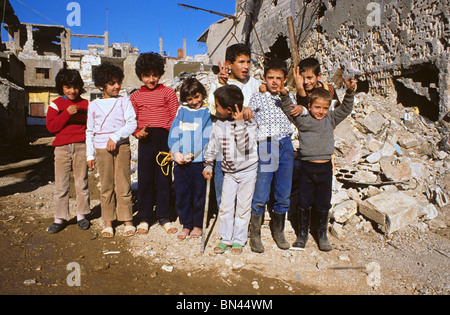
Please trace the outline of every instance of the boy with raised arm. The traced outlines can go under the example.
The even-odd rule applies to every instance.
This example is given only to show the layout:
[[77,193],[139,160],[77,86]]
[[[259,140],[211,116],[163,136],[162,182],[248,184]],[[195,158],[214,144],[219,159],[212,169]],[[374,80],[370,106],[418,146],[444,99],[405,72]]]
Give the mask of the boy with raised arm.
[[[328,213],[331,207],[333,169],[331,158],[334,152],[334,128],[350,114],[353,108],[356,85],[352,78],[348,81],[344,79],[347,89],[342,105],[334,111],[330,111],[332,96],[330,92],[322,88],[315,89],[311,94],[309,107],[309,115],[305,116],[299,115],[292,119],[299,132],[300,152],[302,162],[299,183],[299,232],[298,237],[292,246],[304,248],[308,239],[309,225],[312,205],[315,207],[318,220],[318,242],[320,251],[330,251],[332,247],[328,240],[327,235]],[[288,116],[291,109],[291,100],[283,85],[280,91],[283,112]]]

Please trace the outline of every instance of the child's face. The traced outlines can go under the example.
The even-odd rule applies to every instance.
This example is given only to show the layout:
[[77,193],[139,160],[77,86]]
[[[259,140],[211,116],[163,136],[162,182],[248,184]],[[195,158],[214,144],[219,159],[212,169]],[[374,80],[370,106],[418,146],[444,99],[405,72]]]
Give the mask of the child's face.
[[250,56],[244,55],[238,55],[233,63],[229,62],[231,61],[226,61],[226,65],[230,70],[231,71],[230,78],[242,81],[249,75],[250,67]]
[[150,71],[149,73],[141,75],[141,80],[146,87],[151,90],[155,89],[158,86],[161,75],[158,73],[154,71]]
[[231,118],[232,114],[232,113],[231,109],[227,108],[223,108],[222,105],[221,107],[219,103],[216,99],[215,104],[216,112],[216,116],[220,118]]
[[76,100],[79,96],[80,91],[79,87],[78,87],[71,85],[63,85],[63,95],[72,101]]
[[268,91],[272,94],[276,94],[280,91],[281,87],[285,85],[287,79],[286,79],[284,74],[282,70],[268,70],[265,76],[264,77]]
[[319,85],[319,81],[321,80],[321,74],[317,75],[311,70],[307,70],[301,73],[301,74],[304,80],[304,87],[305,91],[311,91]]
[[309,104],[309,109],[311,116],[318,120],[321,120],[326,117],[329,111],[330,106],[330,102],[326,100],[322,99],[316,99],[314,102]]
[[120,91],[122,82],[117,79],[112,79],[110,82],[106,83],[105,88],[104,86],[101,90],[103,91],[103,98],[111,98],[119,96]]
[[203,106],[203,95],[199,92],[195,93],[197,94],[187,96],[186,98],[186,102],[187,102],[189,107],[193,109],[198,109]]

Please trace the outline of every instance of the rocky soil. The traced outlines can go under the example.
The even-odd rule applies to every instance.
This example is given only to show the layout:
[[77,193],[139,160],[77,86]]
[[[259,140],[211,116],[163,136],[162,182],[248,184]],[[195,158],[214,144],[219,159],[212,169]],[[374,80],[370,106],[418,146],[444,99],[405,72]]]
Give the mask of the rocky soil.
[[[346,130],[340,130],[336,158],[336,167],[350,167],[383,175],[392,184],[363,182],[371,176],[362,177],[351,182],[336,181],[333,202],[335,209],[344,202],[356,204],[356,208],[345,208],[344,212],[334,213],[331,220],[329,237],[334,249],[329,253],[320,252],[312,234],[304,251],[278,249],[272,239],[267,219],[262,228],[262,236],[266,251],[262,254],[252,253],[248,245],[240,256],[214,254],[212,248],[219,242],[215,210],[210,212],[205,253],[200,252],[200,239],[177,240],[175,235],[166,234],[160,226],[154,224],[147,235],[138,235],[127,238],[120,235],[124,225],[116,225],[116,236],[110,240],[98,237],[103,225],[100,215],[98,176],[95,170],[90,175],[92,226],[87,232],[79,230],[75,221],[75,205],[72,199],[71,207],[74,218],[65,230],[55,235],[47,234],[46,229],[53,219],[53,157],[52,138],[43,127],[29,127],[27,142],[13,147],[1,147],[0,162],[0,294],[85,294],[218,295],[326,295],[330,294],[399,295],[446,295],[450,293],[450,206],[446,200],[450,185],[448,170],[449,156],[437,148],[438,134],[432,123],[424,121],[403,128],[403,124],[390,117],[377,118],[377,121],[390,122],[389,127],[371,132],[363,128],[367,108],[372,112],[374,101],[363,95],[349,121],[360,145],[355,140],[353,147],[346,144]],[[418,201],[418,213],[413,222],[387,234],[384,226],[359,212],[361,203],[371,197],[389,191],[401,192]],[[392,176],[410,176],[397,183],[385,176],[391,168],[366,167],[383,161],[383,156],[367,158],[375,153],[382,155],[387,146],[389,152],[387,157],[394,168],[404,161],[409,167],[405,173],[392,171]],[[286,237],[291,244],[295,239],[295,233],[289,219],[286,225]],[[72,277],[74,269],[72,262],[80,268],[80,285],[73,285]],[[401,154],[391,150],[387,143],[403,145]],[[409,143],[401,142],[407,132]],[[411,132],[420,126],[422,131]],[[410,135],[419,140],[416,144]],[[409,111],[399,107],[398,111]]]

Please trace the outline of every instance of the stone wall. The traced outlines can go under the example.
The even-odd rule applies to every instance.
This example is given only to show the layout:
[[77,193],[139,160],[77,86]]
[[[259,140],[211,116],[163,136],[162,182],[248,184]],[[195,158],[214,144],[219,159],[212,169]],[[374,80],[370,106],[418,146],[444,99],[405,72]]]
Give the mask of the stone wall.
[[[344,75],[356,76],[363,91],[384,96],[394,96],[406,106],[418,107],[421,113],[433,120],[441,119],[450,109],[449,87],[450,75],[449,67],[450,51],[449,45],[450,25],[450,1],[432,0],[312,0],[308,1],[282,0],[261,1],[257,0],[236,0],[236,22],[233,36],[229,35],[221,41],[222,45],[231,44],[235,42],[248,42],[256,56],[263,54],[285,56],[286,47],[289,43],[286,18],[292,16],[301,58],[313,56],[321,60],[324,77],[330,79],[338,69],[344,69]],[[218,42],[223,39],[215,28],[214,41]],[[228,26],[227,32],[230,33],[229,21],[220,23]]]

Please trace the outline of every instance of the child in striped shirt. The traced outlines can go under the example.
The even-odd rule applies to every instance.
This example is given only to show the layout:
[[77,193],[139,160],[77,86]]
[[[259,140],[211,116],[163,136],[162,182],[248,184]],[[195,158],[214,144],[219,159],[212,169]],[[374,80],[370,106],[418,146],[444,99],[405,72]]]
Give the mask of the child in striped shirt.
[[138,233],[143,234],[148,233],[149,225],[155,216],[153,212],[154,196],[156,196],[156,218],[167,233],[172,234],[178,232],[170,220],[170,199],[171,171],[170,166],[166,175],[155,160],[160,152],[169,152],[168,139],[169,132],[179,106],[177,97],[174,90],[158,82],[164,73],[164,60],[159,54],[151,52],[141,54],[136,61],[136,74],[143,83],[141,89],[132,94],[130,98],[136,114],[137,126],[134,136],[139,139],[138,150],[138,215],[142,221],[137,228]]
[[216,108],[216,116],[219,118],[213,126],[208,145],[205,151],[205,167],[203,174],[206,179],[211,179],[215,160],[221,161],[221,167],[224,174],[223,184],[219,214],[219,234],[222,240],[214,249],[215,253],[224,253],[229,246],[233,254],[237,255],[242,253],[243,247],[247,241],[248,228],[251,211],[251,204],[257,175],[258,161],[256,138],[257,125],[253,120],[244,121],[243,105],[244,97],[240,88],[234,85],[225,85],[214,92]]

